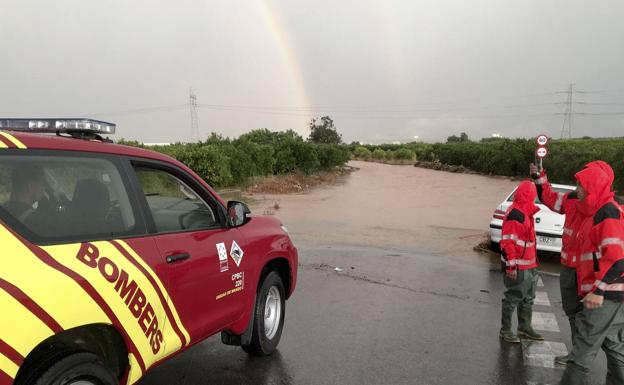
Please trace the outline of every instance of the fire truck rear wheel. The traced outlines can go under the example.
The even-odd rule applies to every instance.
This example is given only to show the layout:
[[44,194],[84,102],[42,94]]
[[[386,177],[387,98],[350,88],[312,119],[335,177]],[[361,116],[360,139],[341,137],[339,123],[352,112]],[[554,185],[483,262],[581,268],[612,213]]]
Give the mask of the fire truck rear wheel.
[[79,352],[64,357],[52,364],[46,369],[42,373],[32,384],[35,385],[118,385],[119,381],[111,370],[105,366],[101,359],[97,355],[86,352]]

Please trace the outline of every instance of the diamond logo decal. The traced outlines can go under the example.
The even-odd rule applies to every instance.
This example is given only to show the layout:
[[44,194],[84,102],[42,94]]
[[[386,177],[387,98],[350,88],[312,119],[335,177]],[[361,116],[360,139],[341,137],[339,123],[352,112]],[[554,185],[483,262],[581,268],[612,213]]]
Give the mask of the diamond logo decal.
[[230,251],[230,255],[238,267],[240,264],[243,258],[244,254],[243,250],[240,247],[236,242],[237,241],[233,241]]

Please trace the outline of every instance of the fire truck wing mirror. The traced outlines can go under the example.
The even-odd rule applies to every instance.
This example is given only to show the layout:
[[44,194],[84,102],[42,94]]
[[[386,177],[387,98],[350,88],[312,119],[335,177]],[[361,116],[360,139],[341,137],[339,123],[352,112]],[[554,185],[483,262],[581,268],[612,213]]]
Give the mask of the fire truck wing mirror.
[[251,219],[251,212],[248,206],[244,203],[236,201],[229,201],[227,209],[227,218],[229,227],[237,227],[247,224]]

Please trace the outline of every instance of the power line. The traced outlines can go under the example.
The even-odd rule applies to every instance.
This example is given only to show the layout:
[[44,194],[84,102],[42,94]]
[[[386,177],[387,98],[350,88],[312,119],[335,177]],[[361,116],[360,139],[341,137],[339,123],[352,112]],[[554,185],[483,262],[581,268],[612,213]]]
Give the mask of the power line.
[[624,115],[624,112],[602,113],[591,113],[579,112],[574,113],[577,115],[592,116],[615,116]]
[[593,91],[581,90],[577,90],[576,92],[584,94],[611,94],[624,93],[624,89],[613,89],[609,90],[601,90]]
[[433,109],[404,109],[400,110],[392,109],[336,109],[310,107],[292,108],[280,107],[258,106],[225,105],[217,104],[199,104],[198,106],[203,108],[248,110],[253,111],[267,111],[290,112],[319,112],[332,113],[330,112],[347,113],[351,112],[360,113],[404,113],[427,112],[445,112],[462,111],[480,109],[484,110],[495,109],[529,108],[536,107],[553,107],[558,103],[538,103],[535,104],[501,105],[494,106],[472,107],[439,108]]
[[[495,97],[440,101],[423,103],[362,105],[340,106],[335,105],[297,106],[239,105],[217,104],[198,104],[196,95],[191,88],[189,92],[189,103],[181,104],[122,110],[103,113],[85,114],[91,116],[111,116],[155,113],[189,108],[191,117],[191,134],[194,139],[199,139],[198,108],[219,111],[228,111],[253,114],[262,114],[280,116],[297,116],[309,118],[323,114],[330,114],[336,118],[365,120],[390,119],[410,120],[415,119],[492,119],[526,117],[551,117],[563,115],[562,136],[572,137],[573,115],[582,115],[588,117],[617,116],[622,114],[616,112],[612,113],[606,112],[597,113],[591,112],[575,112],[573,106],[577,105],[600,106],[613,106],[624,105],[620,103],[600,103],[574,100],[575,93],[581,93],[614,92],[619,90],[583,91],[577,90],[573,84],[565,91]],[[476,111],[526,109],[554,107],[565,104],[565,112],[545,112],[509,114],[469,114]],[[547,102],[491,105],[488,102],[546,96],[553,97],[562,94],[567,94],[566,102]],[[441,108],[413,108],[413,107],[439,106]]]
[[175,105],[152,107],[148,107],[116,111],[95,113],[81,114],[84,116],[96,117],[101,116],[132,115],[133,114],[147,113],[158,112],[162,112],[175,110],[184,109],[188,108],[188,104],[178,104],[180,105]]
[[[524,117],[536,117],[555,116],[562,115],[562,113],[536,113],[532,114],[489,115],[447,116],[416,115],[392,116],[358,115],[360,116],[350,115],[339,115],[332,114],[332,118],[357,119],[365,120],[369,119],[373,120],[384,119],[399,119],[403,120],[420,119],[478,119],[501,118]],[[242,108],[222,107],[215,107],[203,105],[199,105],[199,107],[217,111],[223,111],[244,112],[256,114],[281,115],[288,116],[315,117],[314,113],[275,111],[246,109]]]
[[624,106],[624,103],[602,103],[578,101],[575,101],[574,104],[585,105],[591,105],[610,106]]

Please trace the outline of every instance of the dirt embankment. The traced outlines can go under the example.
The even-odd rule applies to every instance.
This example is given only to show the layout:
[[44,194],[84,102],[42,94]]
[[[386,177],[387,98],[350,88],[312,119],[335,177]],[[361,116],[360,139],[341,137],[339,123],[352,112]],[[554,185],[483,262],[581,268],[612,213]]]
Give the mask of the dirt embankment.
[[349,166],[344,166],[331,171],[326,171],[315,173],[311,175],[306,175],[302,173],[295,173],[287,175],[282,175],[265,177],[253,183],[244,190],[249,194],[282,194],[308,192],[312,189],[320,187],[335,184],[341,178],[357,170],[357,168]]
[[418,167],[430,169],[434,170],[451,172],[455,173],[478,174],[480,174],[463,166],[459,166],[444,164],[438,161],[439,162],[418,161],[414,161],[414,167]]

